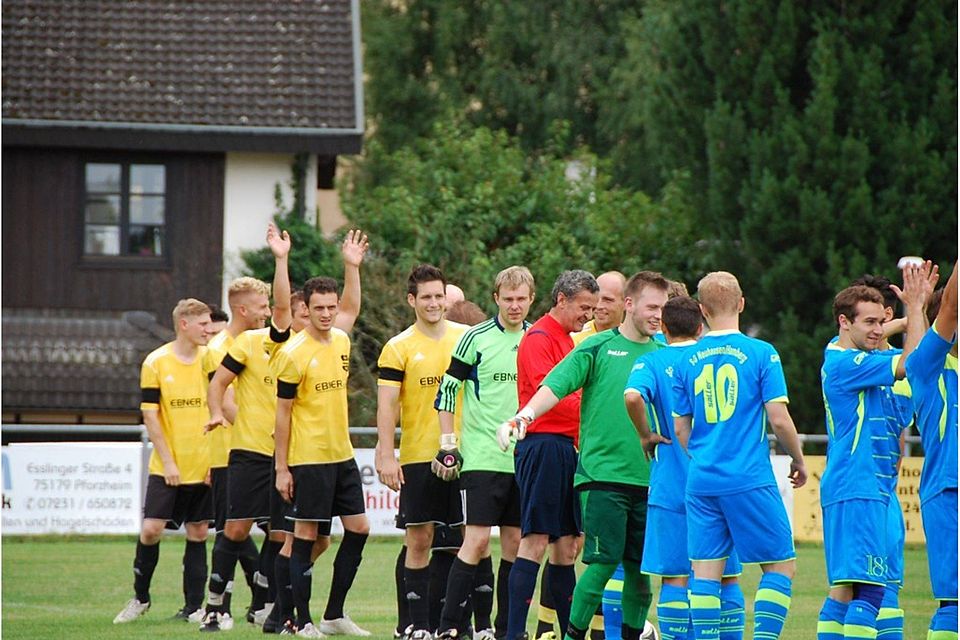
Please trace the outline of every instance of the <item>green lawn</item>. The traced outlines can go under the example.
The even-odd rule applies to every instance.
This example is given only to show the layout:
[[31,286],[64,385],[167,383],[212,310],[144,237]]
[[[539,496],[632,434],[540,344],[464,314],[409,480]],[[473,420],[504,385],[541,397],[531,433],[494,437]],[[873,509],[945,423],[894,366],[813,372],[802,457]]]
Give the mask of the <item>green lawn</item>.
[[[2,630],[5,638],[66,638],[105,640],[116,638],[198,638],[195,626],[167,619],[181,604],[180,562],[183,540],[174,536],[164,541],[152,591],[153,607],[143,619],[129,625],[112,625],[111,620],[131,595],[134,542],[133,538],[51,538],[3,537],[2,542]],[[373,631],[375,638],[390,639],[395,619],[393,568],[398,546],[396,539],[374,539],[368,543],[357,581],[347,601],[347,612],[362,626]],[[822,549],[816,545],[799,547],[799,574],[794,585],[793,604],[783,638],[792,640],[808,640],[815,637],[817,614],[826,590]],[[909,548],[906,553],[907,587],[901,595],[901,604],[906,611],[905,638],[923,638],[935,605],[930,598],[925,549]],[[314,614],[321,615],[328,590],[334,547],[318,561],[314,579]],[[750,569],[743,582],[748,602],[748,619],[759,570]],[[235,597],[234,612],[242,612],[250,598],[245,584],[239,585]],[[231,634],[251,638],[259,630],[240,622]]]

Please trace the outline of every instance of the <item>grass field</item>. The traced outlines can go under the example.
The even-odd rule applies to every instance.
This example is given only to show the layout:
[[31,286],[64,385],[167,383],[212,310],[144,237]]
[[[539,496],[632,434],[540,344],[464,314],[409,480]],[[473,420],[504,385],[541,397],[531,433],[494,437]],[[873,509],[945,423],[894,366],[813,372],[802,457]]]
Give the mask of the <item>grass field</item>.
[[[132,594],[133,537],[50,538],[6,537],[2,538],[2,632],[4,638],[59,638],[108,640],[122,638],[198,638],[195,626],[167,619],[181,604],[180,560],[183,546],[182,538],[170,537],[163,544],[152,591],[153,606],[143,619],[128,625],[112,625],[111,620]],[[399,547],[396,539],[373,539],[368,543],[357,580],[347,602],[347,612],[377,638],[390,639],[395,619],[394,561]],[[817,615],[826,590],[822,549],[817,546],[801,546],[798,550],[799,573],[794,586],[793,602],[783,638],[791,640],[815,639]],[[906,610],[905,639],[922,639],[935,606],[930,596],[925,549],[916,547],[906,549],[906,587],[901,596],[901,606]],[[328,590],[334,547],[317,562],[314,577],[313,615],[321,615]],[[748,627],[746,637],[750,638],[750,604],[760,570],[750,568],[743,581],[748,603]],[[234,611],[242,614],[250,597],[245,583],[236,588]],[[260,631],[239,621],[232,636],[255,637]],[[533,631],[534,606],[529,627]]]

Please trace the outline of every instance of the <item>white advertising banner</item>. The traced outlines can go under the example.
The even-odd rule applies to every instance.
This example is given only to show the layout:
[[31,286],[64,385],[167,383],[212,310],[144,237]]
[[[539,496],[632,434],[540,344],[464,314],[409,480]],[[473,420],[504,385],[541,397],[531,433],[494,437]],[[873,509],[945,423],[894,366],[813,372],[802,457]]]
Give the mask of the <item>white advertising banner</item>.
[[794,538],[796,538],[796,529],[794,521],[794,498],[795,490],[792,486],[789,478],[791,457],[784,455],[773,455],[771,459],[773,470],[778,485],[778,489],[785,506],[791,529],[794,534]]
[[130,534],[139,532],[141,512],[142,455],[143,449],[141,443],[47,443],[13,444],[2,448],[3,493],[2,500],[2,534],[80,533],[85,534]]

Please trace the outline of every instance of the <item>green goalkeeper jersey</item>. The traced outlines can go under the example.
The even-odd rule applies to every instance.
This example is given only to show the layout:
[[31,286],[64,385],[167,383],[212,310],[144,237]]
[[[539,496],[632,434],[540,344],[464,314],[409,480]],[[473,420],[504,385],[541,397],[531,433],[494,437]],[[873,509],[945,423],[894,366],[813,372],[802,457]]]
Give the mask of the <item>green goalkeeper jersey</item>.
[[496,438],[496,429],[503,422],[513,417],[518,409],[517,384],[517,353],[519,342],[530,323],[524,322],[522,329],[514,332],[506,330],[495,316],[467,330],[460,338],[453,351],[450,364],[439,387],[435,404],[437,410],[455,412],[458,392],[464,386],[460,450],[464,460],[462,471],[489,471],[514,473],[513,446],[505,452],[500,451]]
[[642,343],[629,340],[615,328],[592,336],[580,344],[552,369],[543,382],[558,398],[562,398],[582,387],[579,463],[574,480],[575,486],[593,482],[637,486],[649,486],[650,466],[643,454],[640,439],[626,411],[623,395],[626,383],[635,361],[640,356],[666,346],[652,339]]

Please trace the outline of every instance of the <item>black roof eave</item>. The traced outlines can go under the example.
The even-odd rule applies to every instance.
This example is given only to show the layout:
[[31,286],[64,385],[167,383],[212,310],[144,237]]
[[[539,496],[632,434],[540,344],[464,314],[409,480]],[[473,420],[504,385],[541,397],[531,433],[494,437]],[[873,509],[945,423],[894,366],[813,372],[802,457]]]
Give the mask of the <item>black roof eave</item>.
[[157,125],[144,125],[112,123],[61,123],[53,121],[21,121],[4,119],[2,123],[2,138],[4,146],[14,146],[166,151],[209,152],[248,151],[298,153],[303,152],[321,155],[348,155],[361,153],[363,131],[346,129],[304,129],[273,127],[237,127]]

